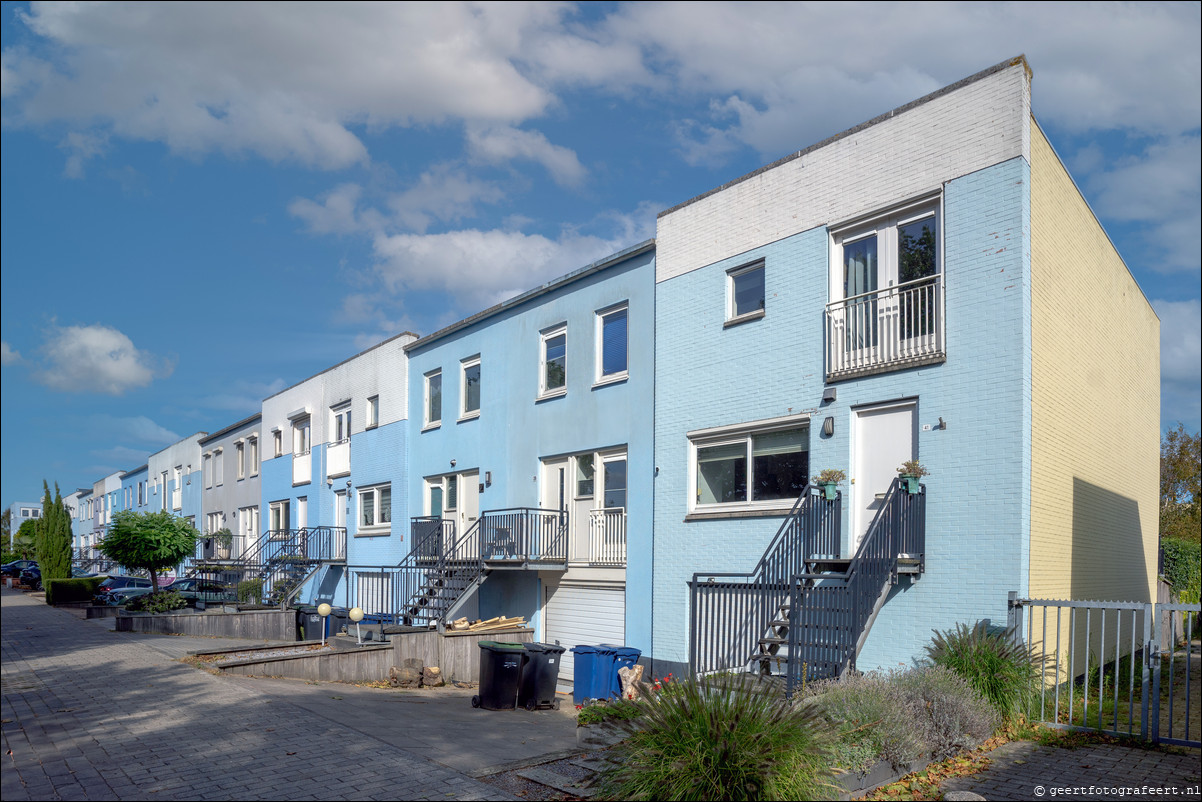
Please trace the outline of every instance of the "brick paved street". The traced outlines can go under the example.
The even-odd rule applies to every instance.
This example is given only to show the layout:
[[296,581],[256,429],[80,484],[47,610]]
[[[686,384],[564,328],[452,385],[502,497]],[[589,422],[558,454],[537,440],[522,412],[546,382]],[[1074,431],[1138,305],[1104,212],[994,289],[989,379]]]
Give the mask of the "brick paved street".
[[2,726],[4,754],[0,793],[5,801],[50,799],[317,799],[514,799],[498,790],[441,765],[404,753],[384,742],[256,689],[253,683],[232,682],[179,663],[153,643],[159,638],[112,632],[23,594],[5,589],[2,596]]

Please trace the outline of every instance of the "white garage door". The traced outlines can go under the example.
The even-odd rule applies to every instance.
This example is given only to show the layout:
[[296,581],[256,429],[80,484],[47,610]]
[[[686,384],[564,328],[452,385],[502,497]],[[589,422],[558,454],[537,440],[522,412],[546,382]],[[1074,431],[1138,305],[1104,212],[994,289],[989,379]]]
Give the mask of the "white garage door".
[[544,641],[550,643],[558,643],[566,649],[560,668],[560,682],[571,682],[573,675],[573,655],[570,648],[578,645],[625,644],[625,589],[613,586],[560,585],[557,589],[547,588],[548,597],[545,608],[544,629]]

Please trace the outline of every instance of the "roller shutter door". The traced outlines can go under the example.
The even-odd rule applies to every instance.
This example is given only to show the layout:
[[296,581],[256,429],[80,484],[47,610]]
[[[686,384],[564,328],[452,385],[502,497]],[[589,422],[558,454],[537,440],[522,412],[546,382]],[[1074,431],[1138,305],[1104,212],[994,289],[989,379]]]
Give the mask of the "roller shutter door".
[[571,682],[573,675],[573,655],[570,650],[574,645],[625,644],[625,588],[611,586],[561,585],[555,589],[547,588],[548,597],[545,609],[544,633],[545,641],[551,643],[558,642],[567,649],[561,662],[559,678],[561,682]]

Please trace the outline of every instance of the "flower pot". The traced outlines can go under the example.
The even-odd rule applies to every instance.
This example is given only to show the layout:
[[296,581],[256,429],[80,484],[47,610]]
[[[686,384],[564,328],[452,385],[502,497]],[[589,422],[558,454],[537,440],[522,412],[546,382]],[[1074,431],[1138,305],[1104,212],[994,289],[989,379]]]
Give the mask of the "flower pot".
[[231,545],[227,544],[217,544],[216,551],[217,559],[226,560],[230,558]]
[[837,488],[838,484],[833,482],[831,483],[823,483],[820,485],[823,491],[824,498],[827,500],[836,500],[838,492]]
[[903,474],[899,476],[903,483],[905,490],[908,494],[916,494],[920,492],[920,477],[915,475]]

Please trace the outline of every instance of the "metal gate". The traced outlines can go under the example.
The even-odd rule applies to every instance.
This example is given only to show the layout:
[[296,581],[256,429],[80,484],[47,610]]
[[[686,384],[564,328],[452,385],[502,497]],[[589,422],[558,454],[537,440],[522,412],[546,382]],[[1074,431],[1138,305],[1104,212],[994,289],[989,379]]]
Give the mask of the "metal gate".
[[1139,737],[1158,743],[1202,747],[1202,727],[1198,688],[1202,681],[1202,663],[1197,622],[1202,606],[1197,604],[1047,600],[1021,598],[1010,593],[1008,630],[1028,645],[1039,662],[1042,682],[1032,693],[1029,718],[1056,727]]

